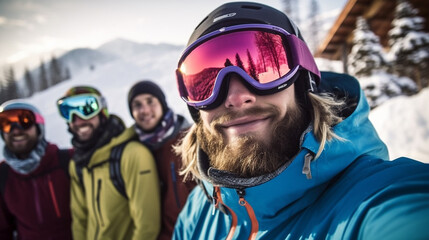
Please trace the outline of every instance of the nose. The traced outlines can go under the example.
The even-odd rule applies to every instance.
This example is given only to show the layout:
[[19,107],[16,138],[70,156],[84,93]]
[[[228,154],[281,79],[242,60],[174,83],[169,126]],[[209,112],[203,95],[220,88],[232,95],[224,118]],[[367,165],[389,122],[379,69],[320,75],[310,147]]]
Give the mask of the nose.
[[252,105],[256,101],[256,97],[255,94],[251,93],[243,84],[238,76],[232,76],[230,80],[228,93],[224,104],[226,108],[239,108]]
[[73,120],[72,119],[73,124],[79,124],[86,121],[86,120],[83,119],[76,114],[73,114],[72,118]]
[[148,114],[150,111],[150,106],[146,105],[141,105],[143,106],[140,106],[139,112],[143,113],[144,114]]

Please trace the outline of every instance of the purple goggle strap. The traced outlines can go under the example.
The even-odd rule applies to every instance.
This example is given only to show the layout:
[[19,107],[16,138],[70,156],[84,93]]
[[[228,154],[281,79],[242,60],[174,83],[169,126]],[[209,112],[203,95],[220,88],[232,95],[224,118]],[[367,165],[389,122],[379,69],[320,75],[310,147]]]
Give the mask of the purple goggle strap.
[[289,44],[294,47],[289,49],[293,57],[292,61],[293,61],[294,66],[299,65],[303,68],[311,72],[317,76],[318,76],[317,83],[319,83],[321,75],[319,70],[318,69],[314,59],[307,45],[300,39],[294,35],[288,35],[287,37]]

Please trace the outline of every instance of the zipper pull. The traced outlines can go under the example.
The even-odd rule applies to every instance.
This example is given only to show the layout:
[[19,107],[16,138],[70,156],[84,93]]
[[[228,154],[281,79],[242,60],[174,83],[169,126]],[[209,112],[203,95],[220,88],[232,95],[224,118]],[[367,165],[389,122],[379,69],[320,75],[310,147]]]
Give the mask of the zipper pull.
[[312,179],[311,170],[311,165],[310,167],[311,161],[312,161],[314,157],[313,154],[309,153],[308,152],[305,156],[304,161],[304,165],[302,170],[302,174],[305,174],[307,178],[308,179]]
[[239,205],[244,206],[245,206],[246,202],[244,198],[245,194],[245,189],[236,189],[236,191],[239,197],[239,202],[238,200]]
[[212,195],[213,203],[212,216],[214,215],[215,211],[215,210],[218,206],[219,202],[218,203],[217,195],[218,187],[213,187],[213,191]]

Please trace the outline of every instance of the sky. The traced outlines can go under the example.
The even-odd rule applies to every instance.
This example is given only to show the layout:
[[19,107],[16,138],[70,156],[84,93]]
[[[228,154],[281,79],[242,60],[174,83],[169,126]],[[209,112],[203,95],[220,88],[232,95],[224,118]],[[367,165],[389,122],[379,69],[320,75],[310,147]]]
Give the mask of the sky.
[[[117,38],[123,38],[142,43],[168,43],[180,45],[185,45],[194,28],[208,13],[227,1],[223,0],[167,0],[154,1],[144,0],[127,0],[121,1],[111,0],[0,0],[0,66],[7,64],[14,64],[28,58],[45,54],[50,57],[66,50],[81,47],[96,48],[104,43]],[[319,0],[320,13],[341,9],[347,0]],[[311,0],[294,0],[300,3],[299,10],[303,19],[308,15],[306,6]],[[281,0],[266,0],[263,3],[283,11],[284,5]]]

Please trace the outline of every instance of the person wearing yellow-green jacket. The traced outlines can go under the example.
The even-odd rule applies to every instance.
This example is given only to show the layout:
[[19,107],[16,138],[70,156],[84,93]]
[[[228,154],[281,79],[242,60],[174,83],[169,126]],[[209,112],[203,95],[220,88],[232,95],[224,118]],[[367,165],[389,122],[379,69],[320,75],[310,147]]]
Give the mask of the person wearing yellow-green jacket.
[[[87,86],[78,86],[70,89],[57,102],[61,116],[67,120],[70,131],[73,135],[72,144],[75,149],[75,153],[70,164],[72,229],[74,239],[156,239],[160,230],[160,192],[155,162],[151,152],[143,145],[136,141],[130,141],[133,135],[128,132],[124,132],[125,126],[120,118],[107,112],[107,106],[103,97],[97,89]],[[113,164],[112,153],[120,144],[125,146],[119,154],[117,165]],[[122,185],[122,189],[117,187]]]

